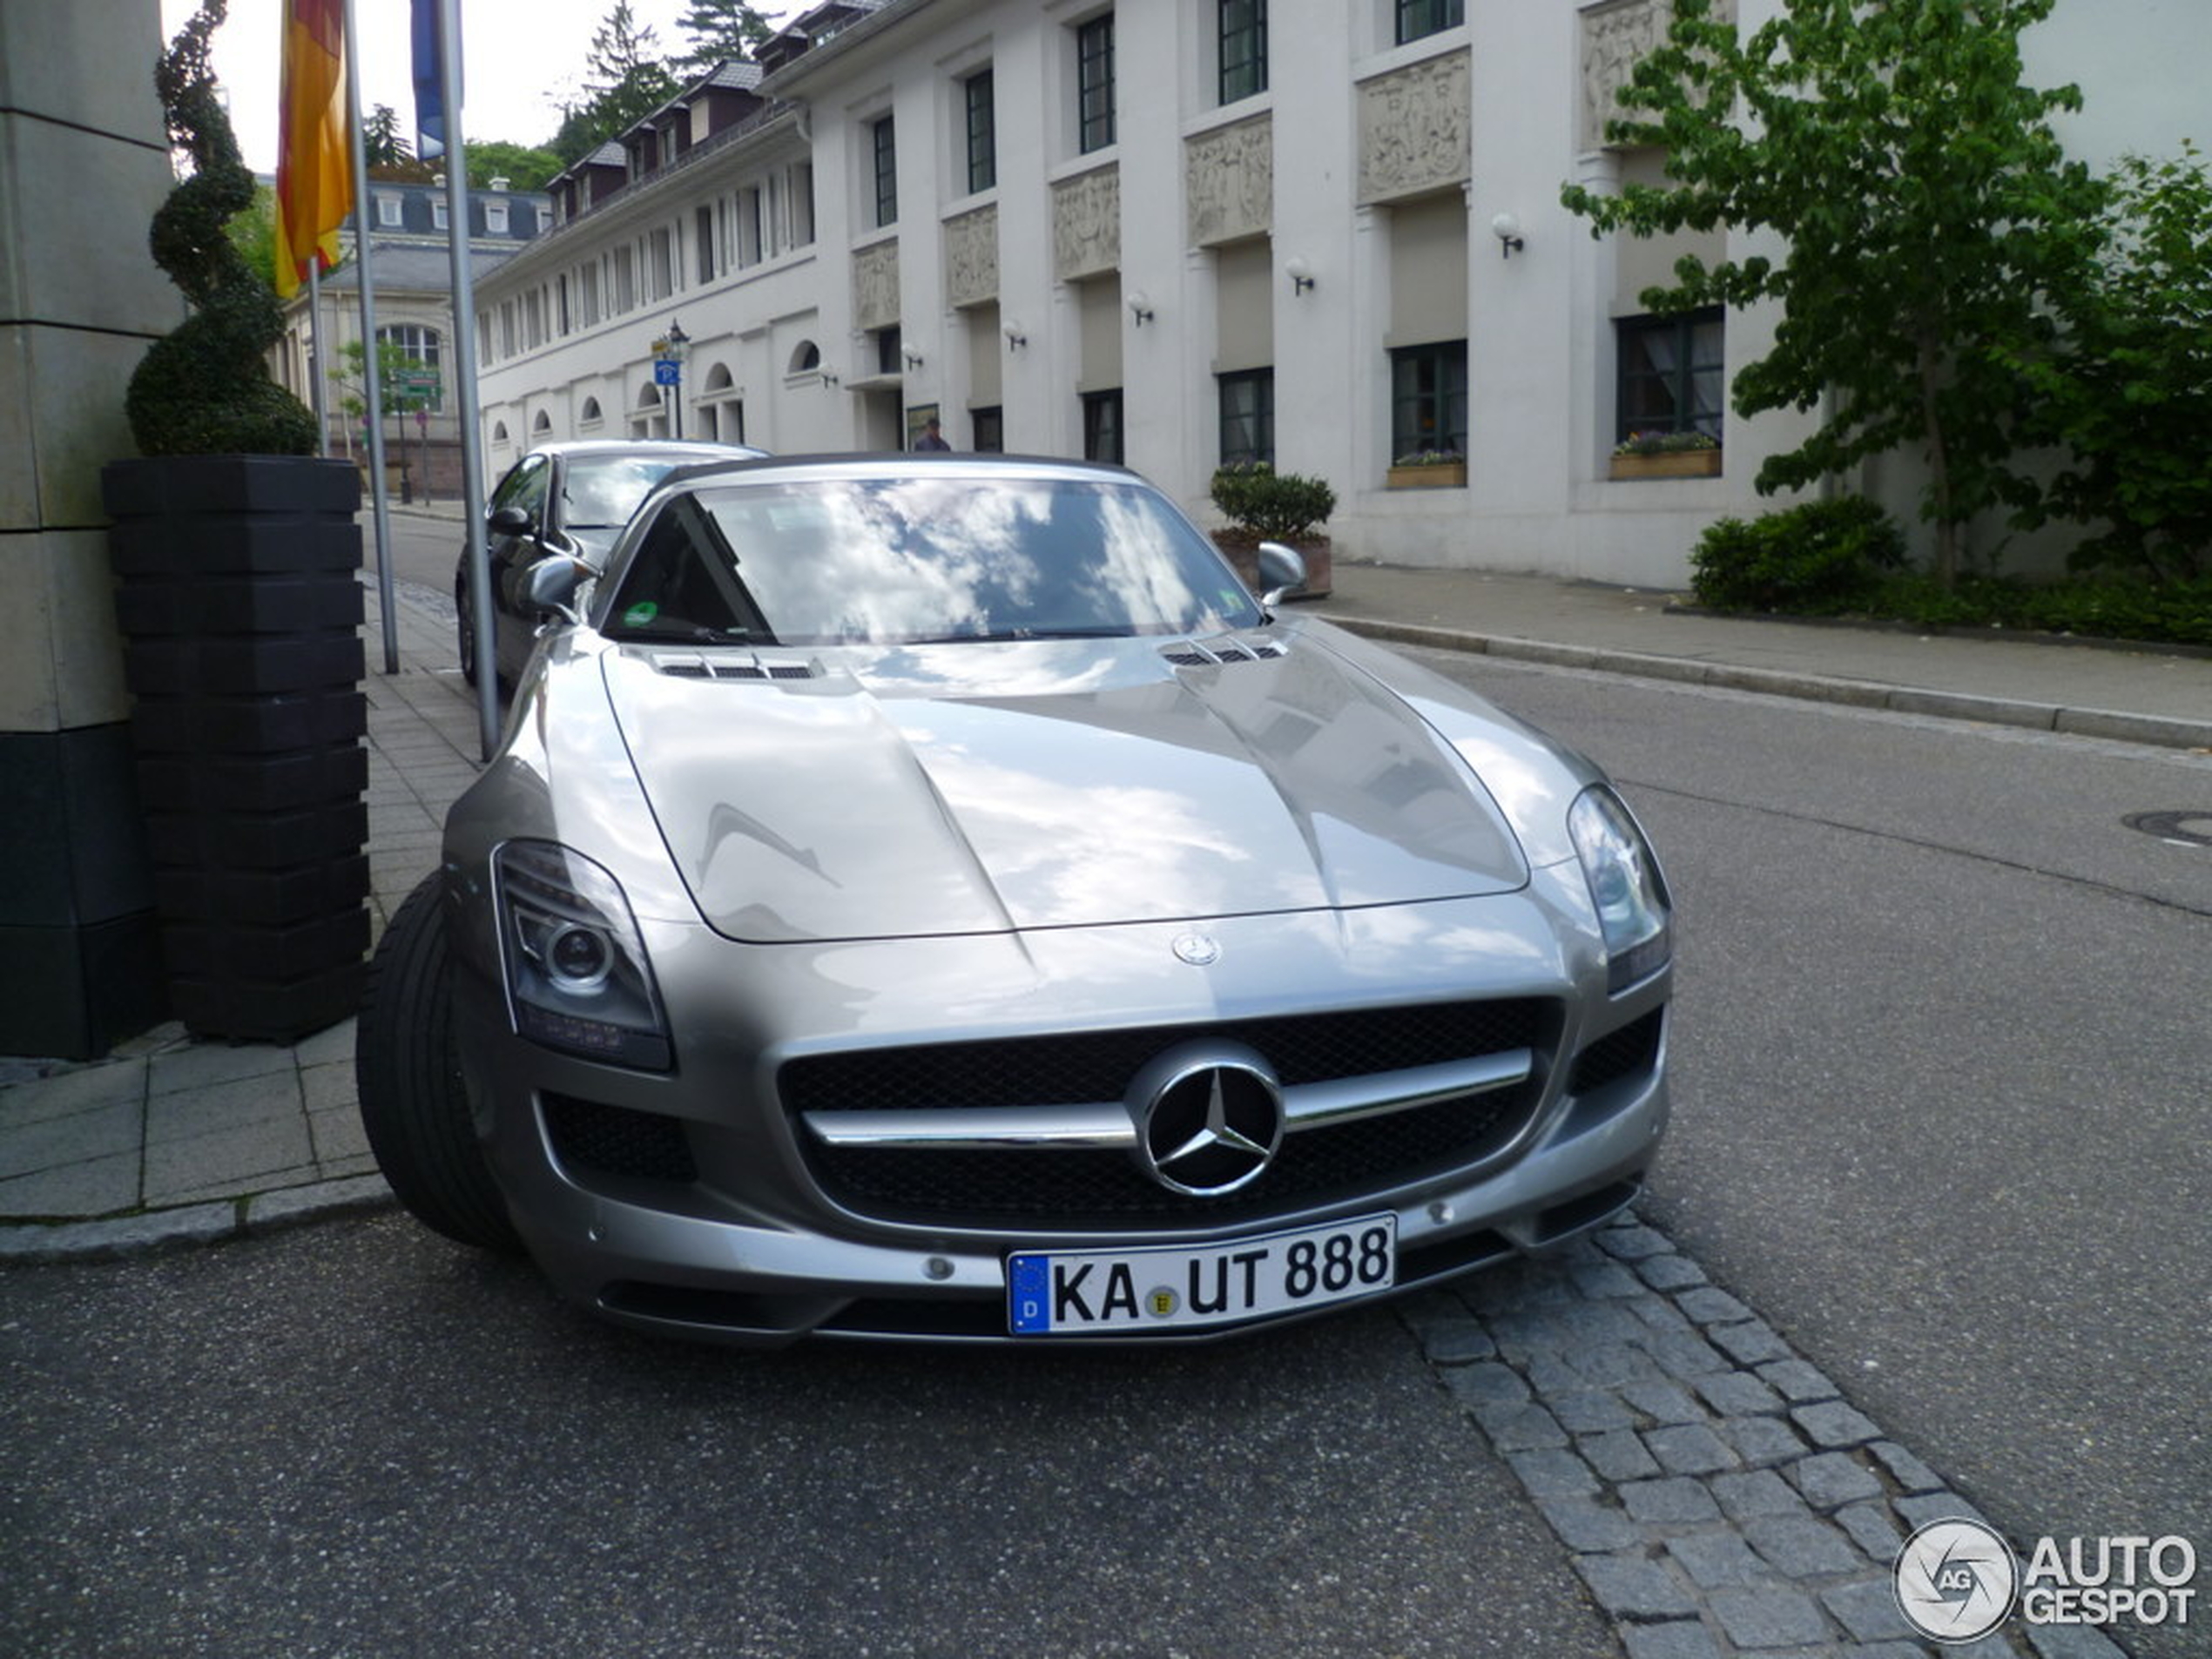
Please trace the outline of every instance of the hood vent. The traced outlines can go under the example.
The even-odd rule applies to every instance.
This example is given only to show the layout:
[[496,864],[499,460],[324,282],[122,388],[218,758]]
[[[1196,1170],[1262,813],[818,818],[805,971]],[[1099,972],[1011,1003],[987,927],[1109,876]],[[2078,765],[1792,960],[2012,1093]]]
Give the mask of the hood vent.
[[647,657],[656,671],[664,675],[680,678],[738,681],[806,680],[816,678],[812,664],[789,662],[765,662],[757,657],[714,656],[690,653],[651,652]]
[[1285,654],[1282,647],[1271,643],[1251,643],[1223,637],[1209,644],[1189,639],[1163,649],[1161,654],[1170,663],[1184,667],[1209,666],[1280,658]]

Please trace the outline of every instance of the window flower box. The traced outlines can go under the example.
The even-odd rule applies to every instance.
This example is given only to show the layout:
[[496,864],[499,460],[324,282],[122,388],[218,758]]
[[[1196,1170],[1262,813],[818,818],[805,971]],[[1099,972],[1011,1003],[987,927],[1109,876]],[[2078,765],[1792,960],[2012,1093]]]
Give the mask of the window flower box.
[[1639,432],[1618,446],[1609,458],[1608,476],[1614,480],[1714,476],[1721,474],[1723,450],[1712,437],[1696,431]]
[[1446,454],[1425,454],[1400,457],[1387,469],[1386,484],[1391,489],[1465,488],[1467,481],[1467,462],[1462,455]]

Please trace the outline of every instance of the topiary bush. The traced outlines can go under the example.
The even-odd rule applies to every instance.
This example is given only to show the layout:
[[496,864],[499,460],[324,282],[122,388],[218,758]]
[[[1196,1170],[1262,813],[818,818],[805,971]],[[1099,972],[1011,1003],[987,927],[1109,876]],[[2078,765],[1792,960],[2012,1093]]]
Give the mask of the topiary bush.
[[1214,473],[1210,493],[1211,500],[1237,529],[1258,539],[1291,542],[1314,537],[1334,509],[1335,498],[1330,485],[1319,479],[1291,474],[1278,474],[1266,462],[1226,465]]
[[1786,610],[1807,614],[1831,614],[1865,608],[1879,592],[1885,579],[1905,565],[1905,546],[1901,529],[1878,506],[1860,496],[1805,502],[1754,520],[1723,518],[1709,526],[1692,553],[1693,590],[1699,603],[1719,610]]
[[317,448],[314,418],[302,403],[269,378],[265,354],[284,333],[274,291],[248,266],[226,232],[233,217],[253,200],[254,180],[242,161],[209,64],[209,36],[226,18],[227,0],[207,0],[158,62],[154,77],[172,140],[191,157],[193,172],[176,187],[153,219],[150,239],[153,258],[184,294],[192,313],[178,328],[152,346],[131,379],[125,408],[136,442],[145,455],[217,454],[308,455]]

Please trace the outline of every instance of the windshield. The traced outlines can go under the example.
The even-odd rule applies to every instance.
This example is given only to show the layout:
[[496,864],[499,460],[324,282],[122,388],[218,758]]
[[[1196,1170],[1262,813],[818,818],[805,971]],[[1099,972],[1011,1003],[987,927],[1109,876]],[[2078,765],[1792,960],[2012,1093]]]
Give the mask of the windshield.
[[663,476],[679,465],[692,464],[691,458],[622,455],[572,457],[564,469],[562,494],[562,522],[570,529],[617,529],[625,525],[639,503]]
[[609,637],[794,644],[900,644],[1211,632],[1258,624],[1265,617],[1215,550],[1159,496],[1142,484],[938,475],[908,479],[833,479],[712,488],[675,498],[649,529],[608,610]]

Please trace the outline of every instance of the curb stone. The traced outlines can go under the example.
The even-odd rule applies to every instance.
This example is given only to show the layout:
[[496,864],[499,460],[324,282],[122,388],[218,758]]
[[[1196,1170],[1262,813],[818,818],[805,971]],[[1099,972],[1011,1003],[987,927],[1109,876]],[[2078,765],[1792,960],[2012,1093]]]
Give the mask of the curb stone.
[[[1506,1264],[1399,1305],[1440,1386],[1519,1480],[1631,1659],[1737,1659],[1817,1654],[1842,1659],[1905,1659],[1937,1651],[1915,1638],[1896,1605],[1892,1563],[1901,1541],[1926,1521],[1981,1517],[1925,1462],[1844,1399],[1832,1382],[1648,1223],[1629,1216],[1542,1257]],[[2016,1619],[1966,1649],[1986,1659],[2123,1659],[2121,1649],[2095,1629],[2028,1628]],[[1602,1268],[1621,1263],[1635,1269],[1629,1289]]]
[[381,1176],[369,1175],[273,1190],[239,1199],[200,1203],[118,1217],[55,1224],[15,1224],[0,1226],[0,1263],[34,1265],[129,1258],[188,1246],[202,1246],[265,1233],[315,1220],[392,1206],[397,1202]]

